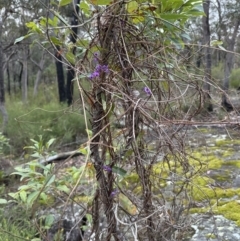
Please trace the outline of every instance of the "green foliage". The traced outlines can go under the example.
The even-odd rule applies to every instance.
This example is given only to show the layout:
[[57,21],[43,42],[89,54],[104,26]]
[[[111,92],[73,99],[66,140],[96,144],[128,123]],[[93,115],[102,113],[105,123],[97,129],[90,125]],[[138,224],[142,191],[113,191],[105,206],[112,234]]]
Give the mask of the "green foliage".
[[224,72],[223,65],[221,62],[219,65],[212,68],[212,77],[217,83],[222,82],[222,81],[224,77]]
[[238,69],[233,69],[230,76],[230,85],[231,87],[236,89],[240,87],[240,68],[236,68]]
[[3,155],[4,151],[4,149],[5,151],[7,147],[8,149],[10,145],[9,144],[9,139],[4,135],[0,132],[0,155]]
[[[49,103],[40,104],[40,100],[35,100],[25,105],[20,102],[8,100],[7,104],[9,119],[8,125],[6,131],[12,147],[14,152],[21,151],[24,146],[28,146],[32,139],[36,139],[38,135],[42,135],[43,140],[49,140],[52,138],[57,138],[55,143],[60,145],[66,143],[71,142],[75,142],[76,138],[80,138],[86,135],[85,128],[86,130],[85,121],[83,117],[84,116],[80,113],[79,109],[75,110],[73,108],[69,108],[59,104],[58,102],[53,100]],[[41,104],[41,108],[37,107]]]
[[10,209],[12,210],[4,209],[0,209],[0,241],[10,241],[14,240],[15,241],[32,240],[35,235],[36,235],[37,231],[37,230],[33,224],[30,219],[30,214],[21,206],[15,206]]

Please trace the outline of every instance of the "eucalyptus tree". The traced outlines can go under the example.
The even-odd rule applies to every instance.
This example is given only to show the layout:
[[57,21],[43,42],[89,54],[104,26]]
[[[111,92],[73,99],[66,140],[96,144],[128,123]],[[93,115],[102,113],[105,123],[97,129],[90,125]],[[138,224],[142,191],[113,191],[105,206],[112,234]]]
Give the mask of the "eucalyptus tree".
[[[26,102],[28,98],[28,88],[30,76],[34,74],[32,71],[33,67],[30,65],[34,64],[30,61],[31,57],[31,48],[32,42],[30,39],[21,41],[15,41],[19,36],[23,36],[27,34],[28,29],[25,24],[27,22],[33,20],[37,21],[42,11],[41,5],[39,1],[31,1],[31,2],[24,0],[13,0],[9,1],[2,1],[2,11],[6,13],[6,17],[4,23],[4,33],[2,39],[4,46],[4,53],[5,57],[4,62],[4,68],[7,72],[8,80],[8,92],[11,93],[11,80],[15,82],[13,84],[16,91],[16,84],[21,88],[22,94],[22,98],[23,102]],[[18,80],[16,83],[16,78]],[[40,59],[40,55],[38,58]]]
[[3,64],[3,44],[1,40],[2,39],[3,29],[3,18],[4,17],[0,16],[0,110],[3,117],[3,124],[2,131],[4,131],[4,129],[7,123],[8,117],[7,112],[5,106],[5,98],[4,81]]
[[209,14],[210,8],[210,0],[205,0],[203,3],[204,12],[205,14],[202,18],[203,35],[204,55],[204,62],[205,76],[204,89],[206,90],[206,94],[205,103],[206,107],[209,111],[213,111],[213,107],[210,98],[211,100],[210,94],[211,84],[210,86],[211,78],[211,70],[212,64],[211,57],[210,38],[211,34],[210,29],[210,23],[209,18],[210,12]]

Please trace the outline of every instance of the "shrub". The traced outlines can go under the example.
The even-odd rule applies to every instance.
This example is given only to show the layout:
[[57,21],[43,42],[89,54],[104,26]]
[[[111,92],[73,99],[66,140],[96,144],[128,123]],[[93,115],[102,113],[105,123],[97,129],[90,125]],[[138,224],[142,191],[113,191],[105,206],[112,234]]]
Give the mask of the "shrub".
[[[22,152],[23,147],[29,145],[29,139],[37,139],[37,135],[43,135],[44,140],[48,140],[52,138],[56,138],[56,144],[59,145],[67,143],[76,141],[76,136],[85,136],[85,123],[84,118],[79,109],[70,108],[64,105],[59,104],[56,100],[49,103],[45,103],[40,105],[38,101],[34,101],[24,105],[22,102],[11,101],[7,101],[7,108],[9,117],[9,121],[6,130],[7,137],[9,138],[13,153]],[[37,107],[41,105],[41,108]]]
[[230,76],[230,87],[235,88],[236,88],[236,89],[240,87],[240,68],[236,68],[238,69],[233,69]]
[[212,77],[217,83],[222,82],[222,80],[224,76],[224,70],[223,65],[221,62],[219,65],[212,68]]

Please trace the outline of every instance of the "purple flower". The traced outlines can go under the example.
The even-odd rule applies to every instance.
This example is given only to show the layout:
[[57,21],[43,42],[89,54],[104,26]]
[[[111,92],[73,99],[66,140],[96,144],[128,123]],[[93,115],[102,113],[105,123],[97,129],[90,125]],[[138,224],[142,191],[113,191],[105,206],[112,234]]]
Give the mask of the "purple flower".
[[144,91],[147,95],[151,95],[152,93],[150,88],[146,87],[144,87],[143,91],[144,89]]
[[111,172],[112,171],[111,167],[110,167],[106,165],[104,165],[103,168],[104,171]]
[[94,54],[94,62],[97,63],[99,62],[99,55],[96,51]]
[[96,71],[95,71],[90,75],[90,79],[95,79],[93,78],[99,77],[100,73]]
[[102,71],[106,73],[109,73],[109,69],[107,65],[102,65],[101,68]]
[[99,77],[102,72],[107,73],[109,73],[109,69],[107,65],[102,65],[98,64],[95,69],[94,71],[90,76],[90,78],[91,80],[95,78]]
[[115,190],[111,192],[110,197],[112,197],[112,198],[116,196],[119,192],[118,190]]

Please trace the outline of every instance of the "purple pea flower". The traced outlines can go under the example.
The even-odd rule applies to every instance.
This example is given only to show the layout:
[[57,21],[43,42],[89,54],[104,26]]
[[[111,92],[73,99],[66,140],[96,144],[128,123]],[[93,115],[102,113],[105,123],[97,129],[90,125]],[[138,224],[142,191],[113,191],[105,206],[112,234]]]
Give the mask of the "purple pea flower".
[[90,78],[91,80],[97,77],[99,77],[100,73],[96,71],[94,71],[90,76]]
[[110,197],[114,198],[119,192],[118,190],[115,190],[111,192]]
[[104,171],[111,172],[112,171],[111,167],[110,167],[106,165],[104,165],[103,168]]
[[102,71],[106,73],[109,73],[109,69],[107,65],[102,65],[101,68]]
[[99,62],[99,55],[96,51],[94,54],[94,62],[97,63]]
[[144,89],[144,91],[147,95],[151,95],[152,93],[150,88],[146,87],[144,87],[143,91]]
[[95,78],[99,77],[102,72],[107,73],[109,73],[109,69],[107,65],[102,65],[98,64],[95,69],[93,73],[91,73],[90,78],[91,80]]

